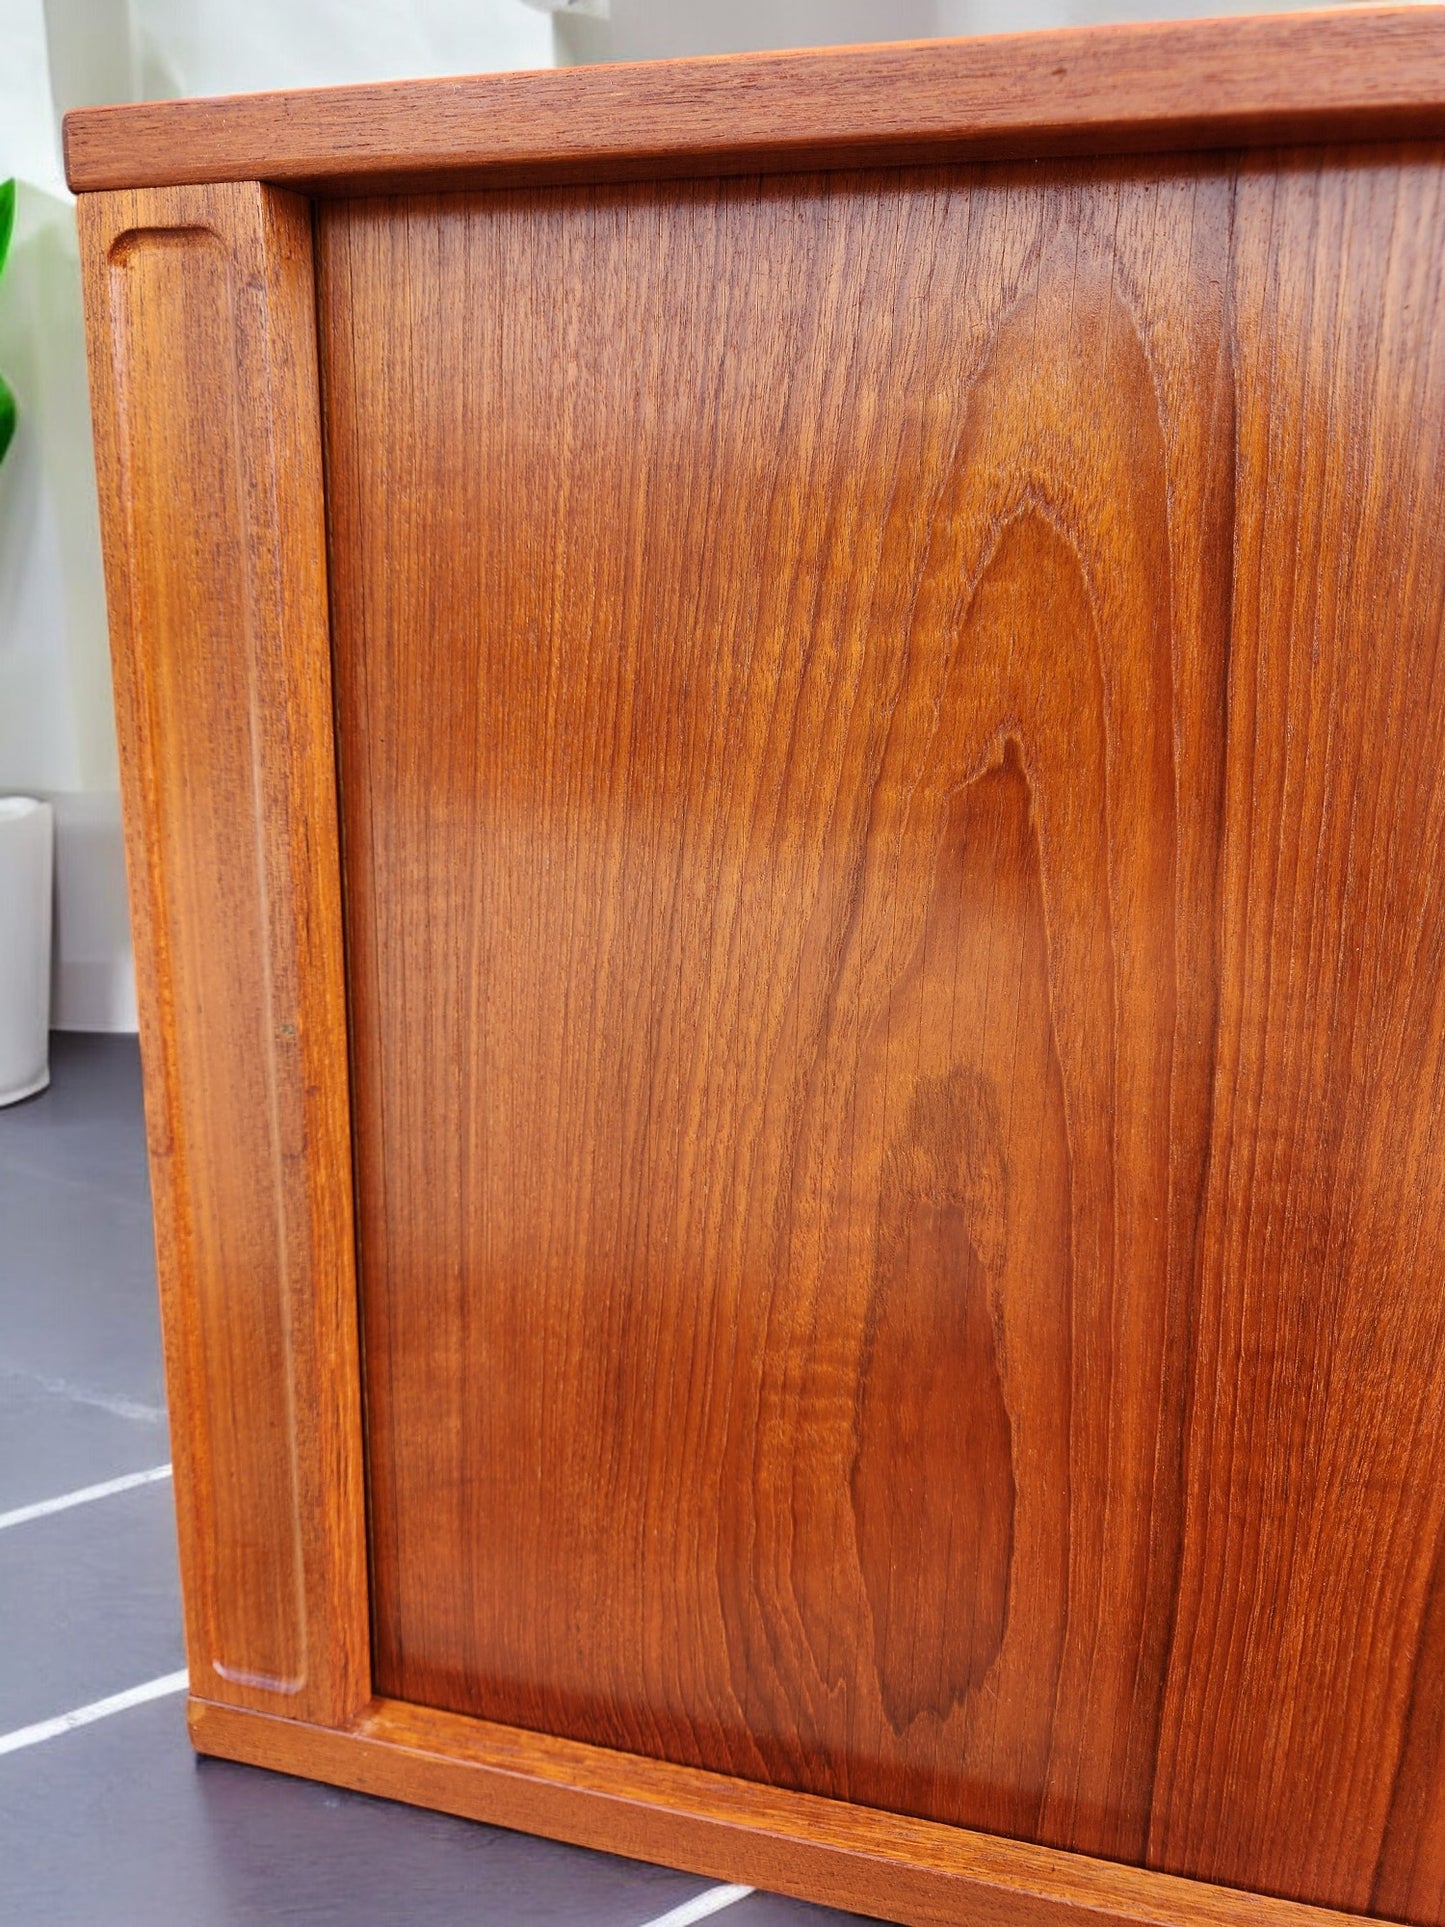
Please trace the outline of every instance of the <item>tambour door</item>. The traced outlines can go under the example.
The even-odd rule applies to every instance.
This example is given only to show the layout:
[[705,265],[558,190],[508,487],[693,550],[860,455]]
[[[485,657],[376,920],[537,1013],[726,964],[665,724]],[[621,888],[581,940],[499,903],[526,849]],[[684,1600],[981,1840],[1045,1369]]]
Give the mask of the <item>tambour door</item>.
[[1378,145],[325,200],[317,204],[317,283],[355,1143],[374,1679],[394,1699],[1256,1890],[1433,1922],[1445,1918],[1439,1550],[1445,1498],[1445,1172],[1437,1139],[1445,991],[1445,547],[1437,499],[1445,421],[1445,153]]

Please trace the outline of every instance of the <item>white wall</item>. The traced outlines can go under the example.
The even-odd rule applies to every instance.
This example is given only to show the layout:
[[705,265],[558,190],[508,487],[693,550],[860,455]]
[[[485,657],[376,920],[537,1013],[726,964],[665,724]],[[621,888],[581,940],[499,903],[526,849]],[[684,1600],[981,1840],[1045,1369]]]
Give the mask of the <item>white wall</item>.
[[[520,0],[132,0],[144,95],[199,94],[310,86],[552,65],[552,40],[549,19]],[[87,11],[93,0],[67,0],[70,6]]]
[[630,60],[759,49],[1019,31],[1084,23],[1287,10],[1311,0],[610,0],[610,20],[605,24],[558,15],[559,52],[568,64],[596,60]]
[[610,58],[623,60],[654,58],[692,54],[928,37],[938,32],[935,0],[726,0],[725,4],[700,5],[681,0],[611,0]]
[[0,0],[0,174],[19,177],[15,239],[0,290],[0,366],[18,397],[20,425],[0,475],[0,791],[45,794],[55,803],[57,831],[54,1021],[75,1028],[126,1028],[134,1025],[134,992],[125,914],[107,647],[73,213],[64,185],[52,100],[43,0]]
[[1110,21],[1127,22],[1299,10],[1305,7],[1340,3],[1340,0],[936,0],[941,33],[960,35],[993,32],[1016,32]]

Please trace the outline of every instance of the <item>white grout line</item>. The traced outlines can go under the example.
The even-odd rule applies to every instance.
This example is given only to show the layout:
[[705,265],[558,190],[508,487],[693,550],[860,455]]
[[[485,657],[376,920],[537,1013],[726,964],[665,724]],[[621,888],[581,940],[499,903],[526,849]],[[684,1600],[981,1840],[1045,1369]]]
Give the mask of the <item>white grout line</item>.
[[171,1477],[173,1467],[168,1463],[67,1493],[51,1499],[40,1501],[0,1514],[0,1530],[20,1525],[30,1521]]
[[751,1895],[755,1889],[742,1885],[721,1885],[706,1890],[651,1921],[643,1923],[641,1927],[689,1927],[734,1905]]
[[120,1395],[114,1395],[61,1378],[26,1372],[0,1364],[0,1378],[22,1381],[26,1387],[34,1387],[44,1392],[134,1422],[163,1425],[167,1416],[164,1408]]
[[181,1670],[41,1722],[0,1735],[0,1756],[52,1739],[79,1727],[124,1711],[130,1708],[186,1689],[189,1679],[188,1671]]

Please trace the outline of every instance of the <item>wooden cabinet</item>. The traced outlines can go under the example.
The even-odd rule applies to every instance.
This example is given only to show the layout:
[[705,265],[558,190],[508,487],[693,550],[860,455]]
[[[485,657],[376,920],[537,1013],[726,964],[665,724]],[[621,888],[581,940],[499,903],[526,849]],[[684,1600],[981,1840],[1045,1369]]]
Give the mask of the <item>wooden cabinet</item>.
[[1429,9],[1076,33],[86,111],[67,123],[82,229],[198,1747],[912,1922],[1297,1924],[1341,1912],[1445,1923],[1445,14]]

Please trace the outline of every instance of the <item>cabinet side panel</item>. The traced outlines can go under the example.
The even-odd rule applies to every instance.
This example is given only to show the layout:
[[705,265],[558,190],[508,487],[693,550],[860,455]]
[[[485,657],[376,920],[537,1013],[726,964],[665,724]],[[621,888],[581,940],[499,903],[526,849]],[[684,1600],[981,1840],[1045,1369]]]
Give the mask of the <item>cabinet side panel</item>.
[[149,1129],[191,1671],[198,1689],[213,1698],[326,1720],[344,1718],[368,1693],[345,1032],[309,207],[295,198],[247,185],[93,198],[81,204],[92,378],[141,1002]]

